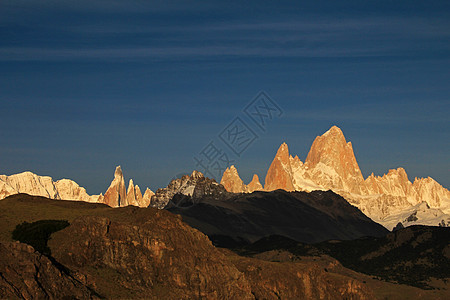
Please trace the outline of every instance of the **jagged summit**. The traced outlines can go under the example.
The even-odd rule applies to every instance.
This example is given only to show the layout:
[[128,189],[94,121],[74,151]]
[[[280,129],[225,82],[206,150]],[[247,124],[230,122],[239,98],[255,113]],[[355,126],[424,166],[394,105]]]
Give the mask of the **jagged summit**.
[[224,171],[222,178],[220,183],[224,186],[226,190],[230,192],[237,193],[245,192],[246,188],[244,183],[240,177],[237,170],[234,165],[232,165]]
[[204,195],[226,193],[226,189],[222,185],[217,183],[214,179],[207,178],[200,172],[194,171],[189,175],[185,175],[180,178],[173,179],[166,188],[161,188],[157,190],[155,194],[151,197],[150,206],[162,209],[162,208],[166,207],[170,200],[177,194],[193,198],[199,198]]
[[195,170],[191,173],[190,177],[193,178],[197,179],[202,178],[205,176],[200,172]]
[[150,202],[150,200],[154,193],[148,188],[143,197],[140,189],[138,185],[134,185],[134,183],[132,179],[129,180],[128,189],[126,187],[123,172],[121,166],[117,166],[114,174],[114,178],[105,194],[103,203],[113,207],[121,207],[131,205],[143,207],[147,207]]

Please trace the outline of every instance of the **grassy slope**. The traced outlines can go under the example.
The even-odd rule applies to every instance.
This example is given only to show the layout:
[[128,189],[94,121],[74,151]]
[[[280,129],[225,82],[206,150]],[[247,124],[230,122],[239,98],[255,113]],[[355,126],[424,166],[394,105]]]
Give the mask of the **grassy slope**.
[[[97,204],[75,201],[71,201],[51,200],[47,198],[35,196],[31,196],[24,194],[18,194],[6,198],[0,201],[0,241],[12,241],[12,232],[17,225],[25,221],[30,223],[40,220],[66,220],[70,222],[76,218],[82,216],[104,216],[113,220],[126,222],[129,219],[124,211],[131,213],[141,210],[136,207],[130,207],[115,209],[103,204]],[[151,213],[146,215],[152,215]]]

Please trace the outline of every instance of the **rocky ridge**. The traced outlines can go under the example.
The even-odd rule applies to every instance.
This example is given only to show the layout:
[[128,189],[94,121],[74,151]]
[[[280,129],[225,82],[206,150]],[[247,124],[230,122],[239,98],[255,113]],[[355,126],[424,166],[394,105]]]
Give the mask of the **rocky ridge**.
[[134,185],[131,179],[127,190],[126,188],[123,173],[119,165],[115,171],[114,178],[104,195],[89,195],[85,188],[81,187],[74,181],[67,179],[62,179],[54,182],[50,176],[40,176],[30,172],[25,172],[8,176],[4,175],[0,175],[0,200],[15,194],[24,193],[36,196],[41,196],[59,200],[72,200],[96,203],[103,203],[113,207],[121,207],[129,205],[144,207],[148,206],[151,198],[154,194],[151,190],[147,188],[143,196],[138,185]]

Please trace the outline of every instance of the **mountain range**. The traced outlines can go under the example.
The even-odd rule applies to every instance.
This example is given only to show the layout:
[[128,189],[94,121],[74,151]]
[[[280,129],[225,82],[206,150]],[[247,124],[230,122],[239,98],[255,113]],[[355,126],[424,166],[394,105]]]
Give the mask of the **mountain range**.
[[450,191],[430,177],[424,178],[416,178],[412,183],[403,168],[391,169],[387,174],[380,176],[371,175],[364,179],[356,159],[351,142],[347,142],[340,128],[333,126],[321,136],[316,137],[304,163],[296,156],[290,155],[288,146],[285,142],[280,146],[266,174],[264,187],[263,189],[256,174],[249,185],[245,185],[239,176],[236,167],[232,166],[226,169],[222,178],[221,183],[228,191],[236,193],[245,193],[260,190],[270,191],[278,189],[289,191],[298,191],[331,190],[341,195],[350,203],[356,206],[373,220],[391,229],[401,222],[404,226],[420,224],[427,225],[450,225]]
[[[342,196],[351,204],[357,207],[374,221],[381,224],[390,230],[400,223],[405,227],[416,224],[450,226],[450,191],[431,178],[417,178],[411,183],[404,168],[392,169],[382,176],[376,176],[372,173],[365,180],[358,165],[351,142],[347,142],[340,128],[333,126],[321,136],[316,137],[304,162],[297,156],[291,156],[286,142],[280,146],[267,172],[263,186],[255,173],[250,183],[246,185],[241,179],[235,166],[231,166],[224,171],[220,184],[206,182],[200,172],[194,171],[191,176],[187,175],[173,181],[165,188],[158,189],[155,193],[147,188],[143,195],[141,189],[130,180],[127,189],[120,165],[116,168],[112,182],[104,195],[90,195],[74,181],[65,179],[55,181],[50,177],[37,175],[30,172],[25,172],[8,176],[0,174],[0,199],[19,193],[48,197],[52,199],[75,200],[106,204],[112,207],[120,207],[131,205],[142,207],[152,206],[162,209],[168,204],[172,197],[178,193],[192,196],[197,186],[197,193],[221,193],[225,191],[233,193],[251,193],[255,191],[270,191],[281,189],[288,191],[304,191],[309,192],[317,190],[325,191],[330,190]],[[199,180],[204,183],[198,185]]]

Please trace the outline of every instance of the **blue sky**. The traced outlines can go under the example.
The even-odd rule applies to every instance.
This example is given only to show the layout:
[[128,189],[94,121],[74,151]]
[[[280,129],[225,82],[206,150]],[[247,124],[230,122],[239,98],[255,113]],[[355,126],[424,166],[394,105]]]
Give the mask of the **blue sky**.
[[270,121],[264,131],[253,128],[258,137],[234,162],[244,181],[248,182],[254,172],[263,178],[279,145],[284,141],[289,145],[291,153],[305,159],[314,138],[335,125],[340,127],[348,140],[352,141],[357,159],[364,175],[382,175],[391,168],[404,167],[410,178],[431,176],[446,187],[450,187],[450,121],[450,2],[443,1],[315,1],[298,4],[276,1],[201,1],[197,2],[154,1],[0,1],[0,143],[0,173],[9,175],[27,170],[56,178],[72,178],[92,193],[104,192],[112,179],[115,166],[120,164],[126,176],[142,187],[163,188],[173,176],[196,169],[194,158],[212,140],[225,152],[229,151],[217,137],[236,116],[253,126],[242,110],[262,90],[267,92],[283,111],[283,115]]

